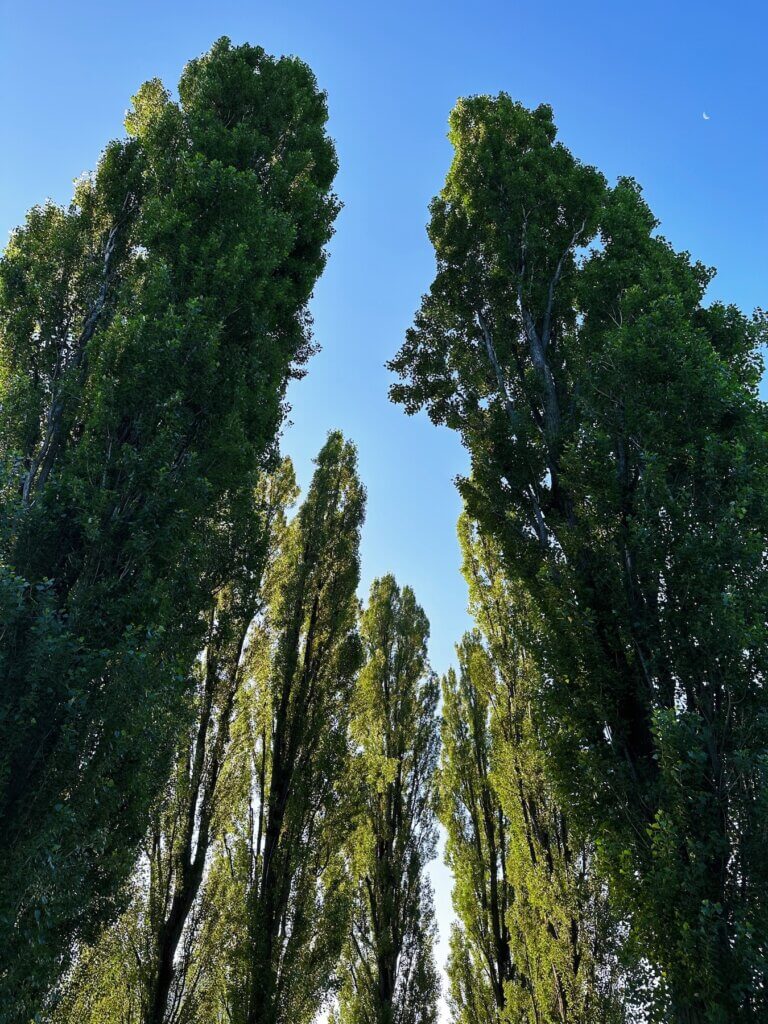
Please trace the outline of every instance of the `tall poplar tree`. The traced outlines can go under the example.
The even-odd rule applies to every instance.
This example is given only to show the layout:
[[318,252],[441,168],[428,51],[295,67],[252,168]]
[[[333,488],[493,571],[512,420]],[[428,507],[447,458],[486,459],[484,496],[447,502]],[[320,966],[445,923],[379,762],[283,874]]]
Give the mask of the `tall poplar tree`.
[[210,527],[237,492],[248,493],[270,449],[283,412],[285,386],[311,353],[306,305],[321,268],[337,205],[330,189],[337,163],[326,130],[326,102],[306,64],[221,40],[183,71],[176,102],[156,79],[142,86],[125,121],[129,138],[108,144],[95,173],[80,180],[69,207],[37,206],[11,238],[0,263],[0,621],[0,854],[4,866],[0,886],[0,1021],[24,1021],[65,966],[73,945],[90,941],[118,906],[116,895],[134,862],[150,808],[166,776],[190,689],[189,667],[204,638],[206,604],[229,570],[210,545]]
[[443,755],[440,775],[441,809],[448,836],[446,852],[455,879],[454,902],[460,921],[453,937],[449,971],[456,1019],[470,1024],[488,1019],[533,1024],[617,1024],[625,1019],[626,986],[619,960],[624,929],[613,919],[604,884],[595,871],[593,851],[576,833],[558,802],[545,769],[543,732],[535,716],[543,680],[523,641],[530,630],[524,597],[507,584],[498,548],[463,515],[459,528],[472,612],[480,629],[458,645],[459,669],[444,680],[443,723]]
[[247,681],[250,644],[258,642],[267,602],[269,581],[281,551],[286,529],[286,509],[297,497],[291,462],[284,460],[272,474],[264,474],[246,508],[231,508],[229,521],[220,526],[222,542],[232,549],[232,576],[214,597],[209,614],[206,643],[196,667],[195,720],[184,730],[168,786],[154,813],[130,887],[132,898],[128,909],[93,948],[83,950],[53,1017],[55,1024],[179,1024],[199,1018],[202,1003],[201,980],[204,975],[204,934],[212,930],[221,912],[215,887],[208,878],[211,856],[228,821],[227,764],[232,755],[232,722],[238,697]]
[[590,836],[644,955],[656,968],[658,1012],[684,1024],[758,1020],[766,1014],[768,931],[768,816],[766,810],[768,573],[765,565],[768,476],[766,412],[757,395],[761,326],[730,306],[702,302],[712,272],[669,247],[633,180],[621,179],[614,188],[557,142],[550,107],[527,110],[504,94],[462,99],[451,114],[450,136],[456,152],[444,188],[432,204],[430,229],[438,272],[393,367],[404,378],[391,392],[411,413],[425,406],[433,420],[458,430],[471,456],[472,476],[460,484],[471,514],[502,545],[508,577],[529,597],[539,621],[534,652],[548,684],[543,696],[552,729],[550,767],[555,773],[564,805]]
[[360,533],[366,497],[357,473],[355,446],[333,432],[316,459],[316,470],[306,498],[290,526],[275,574],[265,629],[252,654],[250,686],[244,694],[237,726],[241,756],[235,810],[214,870],[226,904],[219,964],[212,963],[211,998],[220,1016],[237,1024],[309,1024],[327,995],[346,932],[349,902],[342,848],[349,832],[350,806],[347,794],[349,750],[349,705],[362,651],[357,629]]
[[365,662],[358,678],[353,705],[352,734],[357,750],[353,768],[360,787],[359,821],[352,843],[351,865],[357,888],[339,1003],[339,1024],[434,1024],[437,1019],[438,980],[433,956],[434,916],[431,891],[425,870],[435,850],[434,775],[440,745],[436,712],[439,688],[427,660],[428,621],[409,586],[400,589],[391,575],[373,582],[361,625]]

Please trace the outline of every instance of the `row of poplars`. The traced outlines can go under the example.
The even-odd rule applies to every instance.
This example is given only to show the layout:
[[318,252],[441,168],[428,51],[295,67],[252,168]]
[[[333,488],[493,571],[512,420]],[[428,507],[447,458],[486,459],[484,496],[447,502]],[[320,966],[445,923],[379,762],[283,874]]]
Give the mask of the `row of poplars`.
[[459,644],[459,670],[444,681],[442,725],[437,726],[435,685],[425,663],[426,623],[409,591],[379,580],[361,616],[355,599],[362,497],[350,446],[332,434],[302,508],[288,523],[293,478],[275,452],[288,380],[301,374],[313,347],[307,308],[338,210],[325,100],[306,65],[223,40],[184,70],[177,101],[155,80],[141,88],[126,119],[127,138],[110,144],[69,205],[33,208],[0,260],[0,857],[0,1021],[21,1024],[53,1014],[116,1020],[301,1021],[328,1007],[347,1024],[418,1024],[435,1016],[432,909],[423,870],[434,846],[434,812],[444,820],[458,918],[449,964],[451,1012],[463,1024],[580,1024],[633,1018],[687,1024],[763,1021],[768,1010],[768,419],[758,392],[766,319],[704,298],[713,273],[664,240],[636,182],[622,177],[614,186],[558,142],[550,108],[527,109],[504,94],[461,99],[450,117],[454,161],[430,215],[438,272],[391,367],[400,377],[391,399],[458,432],[471,457],[461,532],[477,631]]
[[126,895],[127,909],[93,946],[82,949],[56,997],[52,1024],[175,1024],[222,1021],[250,1024],[309,1022],[328,1009],[341,1024],[428,1024],[437,1020],[440,987],[434,956],[434,911],[426,867],[435,853],[436,817],[445,825],[458,921],[451,937],[448,996],[456,1019],[474,1024],[498,1019],[623,1022],[628,991],[620,938],[587,845],[573,836],[548,784],[531,709],[538,676],[523,646],[525,604],[512,599],[497,549],[464,517],[460,531],[477,630],[457,646],[459,669],[442,679],[442,716],[437,713],[439,687],[427,659],[428,623],[409,586],[400,589],[391,575],[375,581],[362,611],[356,596],[364,499],[352,445],[333,433],[321,451],[307,497],[289,524],[286,513],[297,493],[289,461],[264,476],[232,540],[238,545],[237,572],[215,595],[208,614],[206,642],[195,669],[194,717],[181,734],[170,781],[157,805]]
[[156,806],[127,894],[128,908],[92,947],[81,950],[51,1017],[56,1022],[166,1024],[185,1021],[310,1022],[337,990],[342,1020],[434,1020],[437,993],[431,900],[423,870],[434,846],[433,777],[439,740],[436,721],[437,686],[426,661],[427,621],[409,588],[400,590],[391,576],[374,582],[366,610],[359,615],[359,543],[365,503],[353,446],[333,433],[317,458],[315,475],[304,502],[288,524],[285,514],[297,495],[291,464],[286,460],[261,480],[237,536],[237,573],[215,593],[208,615],[206,642],[195,669],[194,717],[180,735],[169,784]]

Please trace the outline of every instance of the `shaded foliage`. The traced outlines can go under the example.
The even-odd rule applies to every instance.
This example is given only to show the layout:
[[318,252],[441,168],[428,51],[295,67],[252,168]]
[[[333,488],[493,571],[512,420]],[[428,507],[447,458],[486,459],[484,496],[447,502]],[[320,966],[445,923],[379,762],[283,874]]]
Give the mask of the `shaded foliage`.
[[182,736],[170,780],[154,815],[130,886],[131,904],[115,925],[106,930],[95,947],[81,951],[76,968],[53,1015],[53,1024],[181,1024],[201,1018],[206,937],[220,917],[217,889],[209,877],[210,859],[228,819],[227,765],[232,753],[232,723],[238,694],[246,683],[249,645],[262,629],[270,579],[286,532],[286,509],[297,496],[292,466],[286,459],[273,474],[263,476],[248,506],[228,525],[235,554],[232,576],[218,592],[210,610],[205,646],[195,670],[196,692],[194,720]]

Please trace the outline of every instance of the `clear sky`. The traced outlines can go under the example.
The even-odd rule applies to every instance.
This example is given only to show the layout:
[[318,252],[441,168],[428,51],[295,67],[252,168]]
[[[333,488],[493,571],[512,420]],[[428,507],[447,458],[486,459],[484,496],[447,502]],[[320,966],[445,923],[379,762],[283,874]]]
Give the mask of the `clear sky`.
[[[597,165],[610,177],[627,173],[639,180],[671,243],[720,270],[710,293],[749,310],[768,303],[768,81],[766,70],[768,7],[759,0],[548,1],[424,2],[263,2],[252,0],[0,0],[0,240],[23,218],[26,208],[48,196],[66,202],[75,176],[92,166],[106,141],[121,132],[123,113],[141,81],[157,75],[173,88],[184,63],[222,34],[306,59],[329,94],[330,126],[341,161],[336,189],[344,204],[331,247],[331,259],[313,302],[316,336],[323,349],[291,393],[292,421],[282,447],[294,459],[302,485],[327,431],[337,426],[356,442],[369,499],[363,542],[363,583],[387,571],[413,586],[432,623],[431,661],[441,673],[451,664],[453,644],[468,624],[454,527],[460,506],[451,480],[467,466],[457,439],[420,417],[409,419],[387,401],[389,376],[383,364],[397,349],[434,271],[425,228],[428,201],[441,185],[451,157],[445,129],[449,110],[459,95],[505,90],[528,105],[552,104],[562,140],[582,159]],[[438,866],[434,872],[443,940],[450,920],[449,880]]]

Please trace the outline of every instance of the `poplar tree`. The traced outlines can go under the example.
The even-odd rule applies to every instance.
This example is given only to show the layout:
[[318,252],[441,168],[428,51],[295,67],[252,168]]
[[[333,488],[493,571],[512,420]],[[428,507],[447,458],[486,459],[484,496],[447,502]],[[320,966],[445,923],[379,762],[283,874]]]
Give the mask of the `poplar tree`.
[[351,846],[351,864],[356,887],[351,933],[344,962],[338,1019],[341,1024],[435,1024],[437,1017],[438,982],[433,953],[435,923],[431,889],[424,871],[435,850],[434,775],[440,745],[437,718],[438,685],[427,661],[428,620],[409,587],[400,589],[391,575],[374,581],[360,627],[366,660],[358,678],[353,703],[352,734],[357,750],[352,770],[359,781],[359,820]]
[[316,470],[306,498],[288,530],[274,576],[265,628],[253,649],[249,675],[236,725],[241,763],[233,765],[234,811],[213,871],[224,905],[220,946],[211,959],[210,1000],[218,1015],[239,1024],[309,1024],[328,994],[347,927],[349,904],[347,876],[341,851],[349,833],[350,805],[348,797],[349,707],[362,650],[357,629],[360,531],[364,513],[365,493],[358,476],[355,447],[333,432],[316,459]]
[[657,1012],[683,1024],[761,1019],[766,1013],[768,926],[766,779],[766,524],[766,414],[757,394],[761,324],[730,306],[702,301],[712,273],[666,243],[635,182],[623,178],[613,187],[558,142],[550,107],[529,111],[503,94],[462,99],[451,114],[450,136],[456,152],[444,188],[432,205],[429,231],[437,257],[437,276],[392,367],[404,379],[392,388],[393,399],[459,431],[471,457],[472,476],[460,484],[471,515],[501,544],[508,576],[530,600],[538,621],[534,653],[548,685],[542,697],[552,734],[549,760],[563,804],[591,840],[643,955],[655,966]]
[[515,594],[505,578],[497,546],[481,535],[465,515],[459,527],[472,612],[479,628],[458,646],[459,671],[448,673],[443,686],[443,754],[440,776],[442,818],[448,834],[446,854],[455,879],[454,902],[460,921],[454,932],[449,967],[456,1020],[471,1024],[485,1020],[551,1024],[606,1024],[625,1020],[626,986],[619,960],[624,929],[614,921],[603,881],[595,873],[593,851],[574,830],[556,798],[545,768],[544,735],[534,713],[543,680],[524,643],[529,629],[524,595]]
[[209,613],[206,643],[196,667],[195,717],[183,734],[168,785],[154,813],[130,886],[132,897],[128,909],[93,948],[84,950],[52,1019],[57,1024],[179,1024],[200,1018],[204,937],[221,913],[216,890],[208,878],[211,856],[227,820],[228,806],[226,777],[232,744],[232,722],[238,697],[247,676],[249,647],[262,629],[270,577],[280,553],[286,529],[286,509],[297,497],[293,469],[285,459],[273,473],[264,475],[245,509],[231,509],[230,521],[221,525],[222,541],[232,549],[233,574],[214,596]]
[[448,964],[449,996],[452,1018],[458,1024],[489,1024],[503,1020],[511,983],[527,983],[518,964],[519,950],[513,950],[507,917],[515,894],[509,875],[510,826],[491,781],[493,748],[491,735],[490,704],[496,683],[489,658],[478,639],[468,634],[457,648],[459,671],[450,668],[442,683],[441,759],[438,779],[440,820],[446,830],[445,860],[453,876],[452,904],[459,921],[452,926]]
[[191,688],[189,668],[204,639],[206,606],[229,570],[211,543],[210,528],[236,493],[249,493],[283,415],[285,386],[311,353],[306,305],[323,264],[337,204],[330,190],[337,162],[325,129],[327,104],[306,64],[221,40],[184,70],[175,101],[156,79],[141,87],[126,118],[127,138],[108,145],[94,173],[81,179],[69,207],[37,206],[11,238],[0,263],[0,497],[3,513],[0,523],[0,853],[4,865],[0,887],[0,1020],[21,1021],[35,1011],[76,945],[94,941],[102,924],[120,908],[118,893],[133,864],[151,807],[166,777]]

